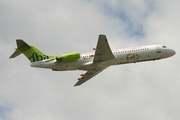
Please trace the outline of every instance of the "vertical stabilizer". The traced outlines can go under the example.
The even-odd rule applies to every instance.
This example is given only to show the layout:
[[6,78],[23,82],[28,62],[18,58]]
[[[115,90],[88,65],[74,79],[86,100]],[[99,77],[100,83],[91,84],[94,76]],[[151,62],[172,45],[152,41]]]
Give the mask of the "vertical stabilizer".
[[21,54],[22,53],[32,62],[40,61],[42,60],[49,59],[49,56],[47,56],[44,54],[39,50],[35,47],[34,46],[30,46],[25,42],[21,39],[17,39],[16,41],[17,45],[16,51],[10,56],[10,58],[14,58]]

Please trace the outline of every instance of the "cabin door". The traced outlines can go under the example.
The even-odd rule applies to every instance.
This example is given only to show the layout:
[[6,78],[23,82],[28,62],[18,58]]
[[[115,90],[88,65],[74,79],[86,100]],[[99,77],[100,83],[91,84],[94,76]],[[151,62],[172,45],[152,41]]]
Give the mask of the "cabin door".
[[161,49],[158,45],[156,48],[157,53],[161,53]]

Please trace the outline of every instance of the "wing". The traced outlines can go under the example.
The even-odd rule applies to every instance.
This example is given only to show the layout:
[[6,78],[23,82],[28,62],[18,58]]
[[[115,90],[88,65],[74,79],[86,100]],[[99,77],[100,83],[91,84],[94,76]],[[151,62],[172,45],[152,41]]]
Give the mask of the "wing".
[[105,35],[99,35],[98,42],[96,48],[95,54],[93,62],[94,63],[102,62],[111,60],[115,58],[114,55],[113,55],[108,43],[107,39]]
[[[105,35],[99,35],[98,42],[97,44],[95,53],[93,63],[99,64],[97,63],[108,61],[114,59],[115,59],[115,58],[109,46],[107,39]],[[96,69],[97,68],[89,70],[85,73],[85,75],[73,86],[77,86],[82,84],[96,75],[101,72],[108,67],[102,67],[104,68]],[[93,67],[93,64],[92,65]]]
[[104,70],[105,69],[108,67],[104,67],[106,68],[92,70],[88,70],[84,75],[74,86],[78,86],[89,80],[89,79],[93,77]]

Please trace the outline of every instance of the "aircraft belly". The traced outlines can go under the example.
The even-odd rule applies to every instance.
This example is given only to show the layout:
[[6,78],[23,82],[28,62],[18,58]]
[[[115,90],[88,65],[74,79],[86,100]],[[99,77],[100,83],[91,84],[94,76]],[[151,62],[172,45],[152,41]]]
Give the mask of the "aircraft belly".
[[53,67],[60,70],[77,70],[78,69],[78,65],[64,64],[57,64],[57,65]]
[[79,66],[79,69],[82,70],[86,70],[99,69],[113,65],[117,62],[116,61],[115,59],[113,60],[108,61],[104,62],[92,63],[91,63]]
[[77,70],[81,68],[79,67],[83,64],[84,66],[84,64],[90,62],[86,60],[79,60],[77,61],[71,62],[67,62],[55,63],[51,66],[51,70],[52,69],[59,71],[73,70]]

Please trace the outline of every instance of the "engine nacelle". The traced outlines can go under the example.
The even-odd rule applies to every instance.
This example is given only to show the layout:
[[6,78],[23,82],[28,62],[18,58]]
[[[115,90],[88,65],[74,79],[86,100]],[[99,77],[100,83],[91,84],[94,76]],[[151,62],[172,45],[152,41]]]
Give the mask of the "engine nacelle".
[[80,53],[78,52],[71,52],[73,53],[64,54],[61,56],[57,56],[56,59],[58,62],[70,62],[78,60],[80,57]]

